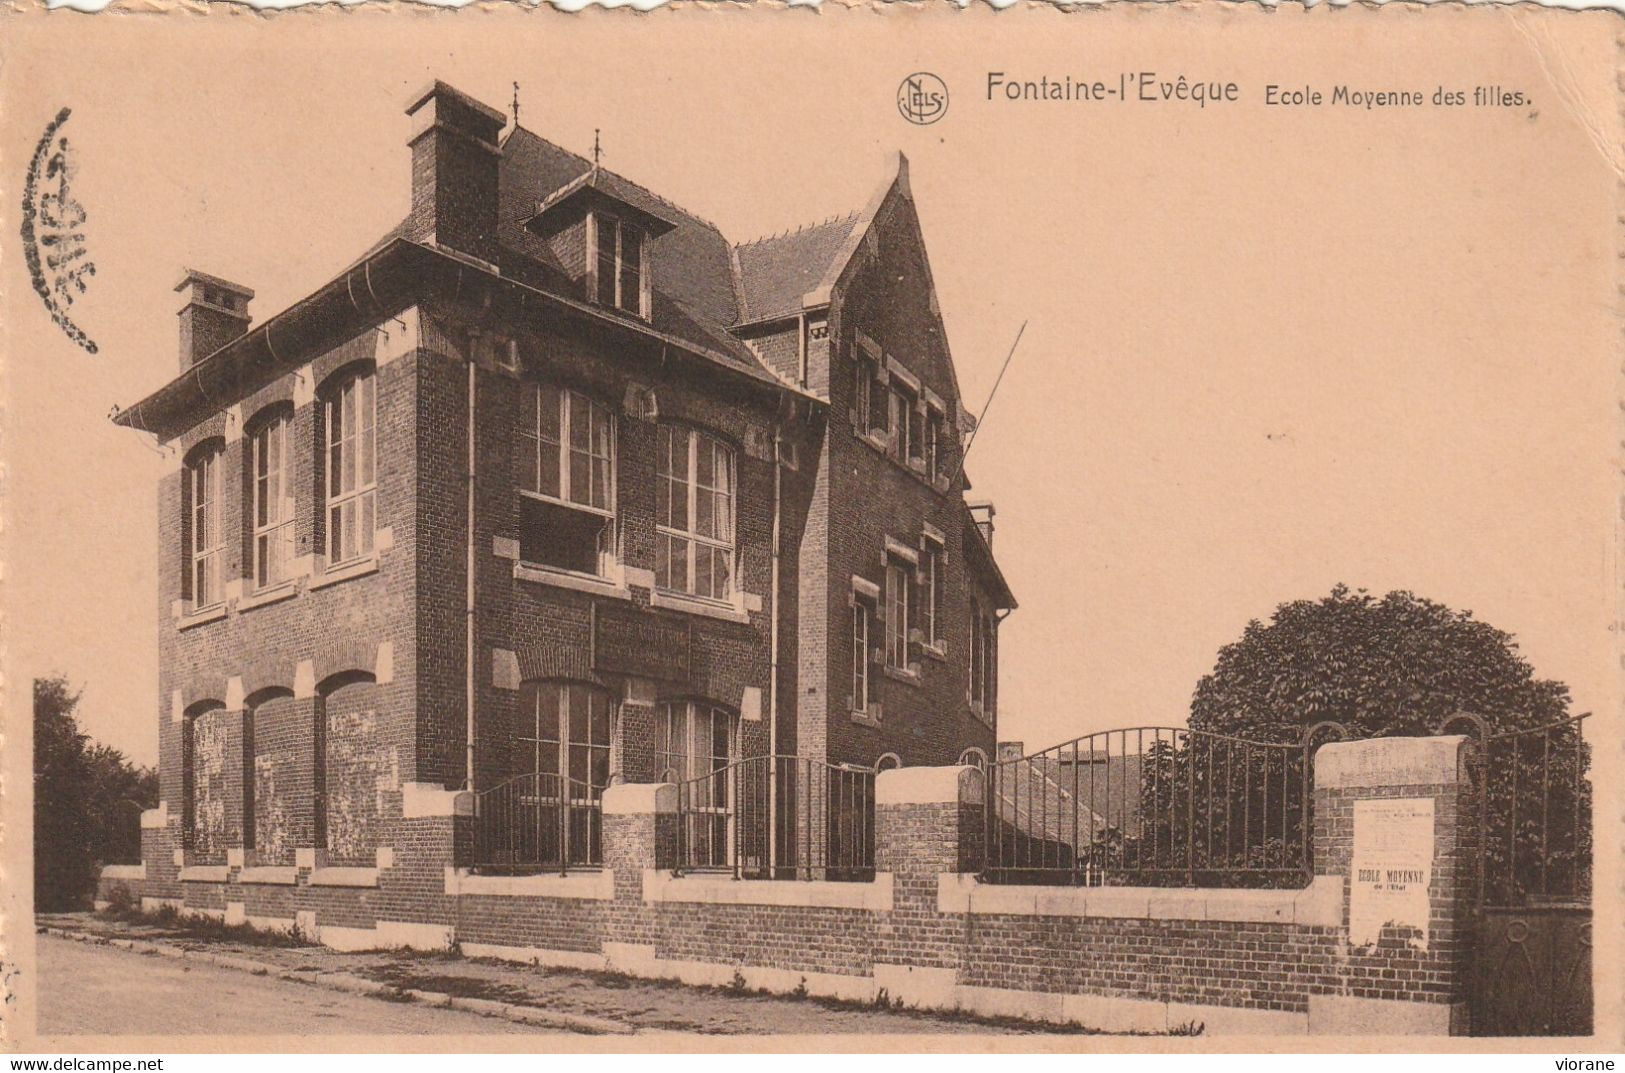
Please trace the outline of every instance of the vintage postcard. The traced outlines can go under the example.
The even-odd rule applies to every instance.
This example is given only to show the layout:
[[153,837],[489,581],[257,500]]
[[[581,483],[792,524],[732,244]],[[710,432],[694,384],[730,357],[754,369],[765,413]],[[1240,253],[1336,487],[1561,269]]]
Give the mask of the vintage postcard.
[[1623,1043],[1621,957],[1621,14],[1507,6],[829,5],[676,5],[648,12],[377,6],[268,13],[223,3],[78,13],[16,6],[0,17],[4,701],[3,1046],[23,1053],[826,1050],[1617,1052]]

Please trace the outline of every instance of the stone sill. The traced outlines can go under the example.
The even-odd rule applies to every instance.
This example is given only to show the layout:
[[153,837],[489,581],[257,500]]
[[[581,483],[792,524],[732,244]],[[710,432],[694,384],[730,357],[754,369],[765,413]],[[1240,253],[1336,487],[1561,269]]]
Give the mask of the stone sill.
[[100,878],[107,880],[144,880],[146,876],[146,867],[144,862],[140,864],[113,864],[103,866],[100,873]]
[[259,607],[273,604],[297,595],[298,590],[296,580],[290,579],[242,597],[237,604],[238,613]]
[[334,566],[312,576],[307,584],[307,590],[313,591],[335,584],[376,573],[379,568],[379,556],[376,548],[372,553],[362,558]]
[[230,869],[228,865],[193,865],[180,868],[178,879],[182,882],[208,882],[223,883],[227,881]]
[[850,718],[853,723],[877,729],[881,727],[882,723],[880,714],[871,708],[870,710],[854,709],[850,711]]
[[464,868],[446,868],[444,892],[448,895],[496,896],[603,901],[614,900],[614,873],[607,869],[573,872],[562,875],[554,873],[517,876],[477,875]]
[[711,601],[701,598],[655,589],[650,592],[650,606],[665,609],[742,624],[749,624],[749,616],[743,609],[729,604]]
[[746,880],[707,875],[672,876],[667,870],[645,869],[643,873],[643,901],[651,903],[690,903],[860,909],[873,912],[889,912],[893,907],[892,874],[881,872],[870,882],[846,882],[779,880]]
[[615,581],[603,578],[553,569],[533,564],[528,564],[516,561],[512,569],[514,579],[617,599],[631,599],[631,593],[627,587]]
[[938,877],[937,911],[946,914],[996,915],[1264,923],[1281,923],[1333,928],[1341,926],[1343,914],[1343,877],[1318,875],[1309,887],[1295,890],[1211,889],[1147,887],[1077,887],[982,884],[972,874],[945,874]]
[[865,444],[902,472],[906,473],[940,495],[947,494],[951,486],[951,482],[939,476],[928,474],[923,459],[901,459],[893,455],[889,439],[870,432],[858,430],[854,432],[856,439]]
[[882,669],[885,677],[898,681],[911,686],[918,687],[922,685],[922,677],[915,664],[910,669],[906,670],[894,667],[890,665],[884,665]]
[[323,867],[312,870],[307,883],[312,886],[357,887],[377,887],[379,871],[376,867]]
[[224,619],[227,614],[226,604],[223,602],[212,606],[183,614],[177,622],[177,629],[185,630]]
[[298,868],[291,866],[257,866],[244,868],[239,871],[237,879],[238,884],[263,885],[296,885]]
[[929,658],[940,661],[946,661],[948,657],[945,645],[940,645],[923,644],[921,647],[922,654]]

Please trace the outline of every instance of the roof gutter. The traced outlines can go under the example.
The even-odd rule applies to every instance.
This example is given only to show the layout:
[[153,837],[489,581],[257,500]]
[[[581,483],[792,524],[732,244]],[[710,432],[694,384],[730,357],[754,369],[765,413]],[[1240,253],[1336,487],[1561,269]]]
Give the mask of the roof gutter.
[[174,380],[128,408],[115,412],[114,423],[150,433],[168,441],[190,425],[184,417],[199,407],[216,404],[221,399],[254,390],[283,373],[311,345],[339,332],[358,331],[404,307],[413,277],[410,261],[413,244],[398,239],[323,286],[317,291],[195,363]]
[[200,407],[212,407],[225,397],[241,397],[286,372],[314,348],[336,343],[399,311],[424,295],[426,275],[474,270],[527,300],[533,298],[598,325],[658,342],[675,351],[705,360],[712,368],[782,394],[789,394],[821,407],[825,403],[816,396],[783,383],[763,367],[758,374],[740,366],[738,358],[615,316],[595,307],[492,273],[489,268],[445,251],[398,237],[302,300],[204,358],[167,385],[112,417],[116,424],[146,432],[169,441],[194,423],[188,417]]

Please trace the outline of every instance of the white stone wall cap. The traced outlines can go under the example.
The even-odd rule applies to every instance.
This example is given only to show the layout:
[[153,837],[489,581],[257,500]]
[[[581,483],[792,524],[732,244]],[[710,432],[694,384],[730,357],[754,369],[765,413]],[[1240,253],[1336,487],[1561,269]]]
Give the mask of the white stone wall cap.
[[601,799],[601,811],[603,815],[640,815],[676,813],[678,809],[678,787],[673,783],[624,783],[608,787],[603,793]]
[[472,816],[474,809],[473,795],[466,791],[447,790],[436,783],[403,783],[402,788],[403,817],[409,819],[460,816]]
[[160,801],[156,808],[143,810],[140,817],[140,825],[142,829],[161,829],[168,825],[169,814],[166,801]]
[[1370,788],[1457,784],[1461,775],[1460,753],[1466,737],[1459,735],[1430,737],[1390,737],[1328,743],[1315,753],[1314,785],[1319,788]]
[[940,767],[906,767],[882,771],[876,777],[875,798],[877,805],[937,804],[950,803],[978,803],[983,799],[983,773],[973,766],[956,765]]

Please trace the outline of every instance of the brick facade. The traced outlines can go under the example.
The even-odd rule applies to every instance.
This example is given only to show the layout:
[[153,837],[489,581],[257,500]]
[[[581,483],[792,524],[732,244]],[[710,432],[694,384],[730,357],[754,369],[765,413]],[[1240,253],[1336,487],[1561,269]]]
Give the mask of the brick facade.
[[[519,128],[502,134],[501,114],[438,82],[410,103],[411,215],[344,275],[261,327],[251,325],[249,289],[193,271],[183,281],[183,376],[116,418],[165,442],[176,468],[159,483],[160,791],[174,847],[148,866],[162,896],[221,909],[208,869],[247,870],[244,911],[269,918],[334,902],[364,923],[377,898],[305,889],[283,873],[375,868],[380,857],[404,854],[403,786],[488,789],[530,771],[515,742],[538,732],[528,684],[561,680],[591,689],[611,705],[610,773],[632,782],[659,780],[663,704],[706,703],[733,719],[733,759],[777,753],[869,767],[889,752],[910,764],[954,762],[968,746],[991,751],[995,713],[974,711],[968,697],[970,604],[1014,606],[990,557],[965,554],[970,528],[957,463],[960,404],[903,167],[836,242],[786,252],[770,241],[747,279],[715,227]],[[569,538],[527,529],[525,396],[539,383],[590,400],[612,420],[612,511],[603,576],[528,562],[520,549]],[[668,428],[701,431],[732,455],[732,574],[725,598],[702,600],[659,589],[658,457]],[[917,550],[940,545],[944,580],[936,643],[910,636],[905,674],[873,669],[872,706],[853,713],[853,578],[883,585],[888,542]],[[850,420],[851,355],[860,331],[942,408],[943,479],[878,450]],[[602,261],[586,244],[612,218],[644,229],[646,307],[591,308]],[[598,651],[602,621],[678,625],[689,640],[680,672],[633,672]],[[284,423],[286,471],[277,499],[288,525],[281,577],[260,575],[265,504],[255,437]],[[363,383],[373,399],[376,457],[365,476],[331,472],[330,438],[355,435]],[[329,500],[374,479],[375,491],[355,515],[331,514]],[[213,543],[214,580],[199,582],[192,553]],[[207,459],[217,482],[200,492],[191,475]],[[185,889],[169,886],[169,868],[195,870]],[[567,474],[577,465],[572,443],[561,445]],[[777,296],[747,309],[743,293]],[[822,275],[836,285],[803,294]]]

